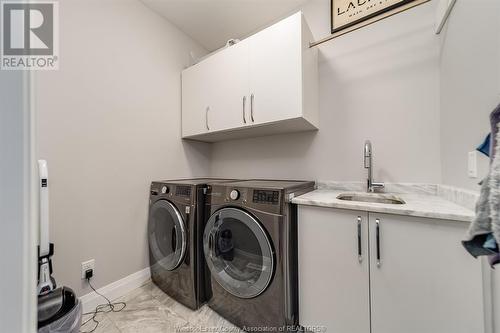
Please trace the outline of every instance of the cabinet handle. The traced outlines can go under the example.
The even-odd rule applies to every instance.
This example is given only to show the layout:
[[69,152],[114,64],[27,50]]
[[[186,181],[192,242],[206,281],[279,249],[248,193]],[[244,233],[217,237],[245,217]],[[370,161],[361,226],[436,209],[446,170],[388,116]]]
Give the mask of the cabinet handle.
[[209,130],[210,130],[210,128],[208,122],[208,115],[210,108],[211,107],[207,107],[206,110],[206,129]]
[[243,99],[243,123],[245,124],[247,123],[246,118],[246,109],[245,111],[246,105],[246,98],[248,97],[244,96]]
[[358,254],[358,260],[360,264],[363,260],[362,251],[362,220],[361,216],[358,216],[357,223],[357,236]]
[[381,263],[381,258],[380,239],[380,219],[376,219],[376,249],[377,267],[379,267],[380,269]]
[[254,109],[254,95],[252,92],[251,97],[251,121],[254,122],[254,115],[253,117]]

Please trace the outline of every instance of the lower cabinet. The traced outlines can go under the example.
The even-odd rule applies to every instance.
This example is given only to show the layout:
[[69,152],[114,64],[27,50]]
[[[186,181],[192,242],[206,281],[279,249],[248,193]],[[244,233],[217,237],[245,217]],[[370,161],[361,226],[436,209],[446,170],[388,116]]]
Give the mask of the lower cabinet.
[[330,332],[355,333],[457,333],[484,332],[483,290],[480,262],[466,253],[460,242],[466,231],[467,223],[457,222],[305,206],[299,206],[299,312],[301,325],[313,331],[322,325]]
[[303,206],[299,206],[298,233],[299,253],[299,319],[301,325],[315,332],[315,327],[327,326],[327,332],[352,333],[367,333],[370,329],[369,272],[368,239],[368,214],[364,213]]

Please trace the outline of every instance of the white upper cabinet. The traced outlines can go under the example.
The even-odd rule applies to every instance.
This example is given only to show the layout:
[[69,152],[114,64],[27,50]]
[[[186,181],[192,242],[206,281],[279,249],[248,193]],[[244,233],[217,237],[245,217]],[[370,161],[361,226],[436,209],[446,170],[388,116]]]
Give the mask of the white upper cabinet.
[[300,38],[293,38],[301,35],[301,15],[295,15],[255,35],[248,38],[250,53],[249,61],[250,75],[249,93],[253,103],[253,115],[255,123],[265,123],[298,117],[302,116],[302,76],[301,53],[302,46]]
[[317,50],[308,46],[312,36],[301,11],[248,38],[211,56],[199,63],[183,71],[182,76],[182,138],[211,142],[228,139],[257,136],[299,131],[314,130],[318,128],[318,77]]
[[246,96],[248,89],[248,43],[242,42],[201,62],[183,71],[182,76],[183,109],[182,118],[183,135],[188,137],[202,133],[209,133],[241,127],[247,123],[249,103]]
[[[215,86],[215,67],[210,65],[214,62],[214,59],[207,59],[206,63],[202,66],[196,65],[187,70],[183,71],[182,76],[182,91],[183,95],[182,102],[182,132],[183,136],[191,136],[209,130],[209,115],[211,106],[215,97],[213,90]],[[210,77],[214,78],[212,85],[207,84],[206,79]],[[197,96],[197,98],[184,98],[185,95]]]
[[[209,131],[218,131],[241,127],[245,125],[247,116],[245,114],[248,108],[246,99],[248,83],[248,50],[247,43],[239,43],[219,54],[213,57],[211,64],[217,70],[215,81],[210,89],[211,95],[213,111],[210,115],[210,120],[213,125]],[[246,105],[242,105],[244,101]]]

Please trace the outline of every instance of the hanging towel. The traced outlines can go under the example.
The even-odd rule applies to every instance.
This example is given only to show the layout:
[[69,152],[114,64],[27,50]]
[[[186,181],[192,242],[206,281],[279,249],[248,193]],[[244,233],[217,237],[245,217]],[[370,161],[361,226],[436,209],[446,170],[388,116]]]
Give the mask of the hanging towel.
[[493,142],[491,142],[490,147],[490,156],[493,160],[495,153],[495,151],[497,146],[497,142],[499,142],[498,137],[498,133],[499,129],[498,125],[500,122],[500,103],[493,111],[490,115],[491,133],[491,138]]
[[[488,240],[488,236],[492,234],[497,244],[500,244],[500,144],[495,147],[493,162],[490,169],[490,173],[483,181],[479,199],[476,205],[476,215],[468,231],[466,239],[462,242],[464,246],[474,257],[488,255],[494,255],[498,254],[498,250],[493,250],[491,246],[485,246]],[[500,131],[497,131],[497,142],[500,142]]]
[[462,243],[468,252],[475,257],[480,256],[489,256],[488,260],[492,266],[500,263],[499,247],[500,241],[500,141],[500,103],[491,114],[490,119],[492,129],[490,151],[491,165],[489,174],[482,182],[481,190],[479,199],[476,205],[476,216],[469,228],[466,238]]
[[[491,165],[489,184],[490,189],[489,206],[491,221],[491,230],[495,239],[498,245],[500,242],[500,146],[498,143],[494,149],[494,155],[493,161]],[[497,128],[496,141],[494,142],[500,143],[500,123],[497,123]]]
[[488,235],[492,233],[489,199],[490,197],[490,176],[487,176],[487,178],[483,180],[479,199],[476,205],[476,215],[469,228],[466,238],[462,243],[468,252],[475,257],[495,254],[489,249],[483,247],[487,239]]

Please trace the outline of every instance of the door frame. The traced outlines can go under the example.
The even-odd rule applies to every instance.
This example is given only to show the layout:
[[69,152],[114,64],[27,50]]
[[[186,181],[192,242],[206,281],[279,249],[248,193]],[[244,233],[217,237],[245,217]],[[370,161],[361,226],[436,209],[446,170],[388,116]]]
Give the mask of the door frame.
[[26,215],[23,222],[24,230],[23,249],[24,253],[23,272],[23,283],[24,287],[23,294],[23,307],[22,312],[23,324],[22,328],[24,332],[37,332],[38,310],[36,291],[38,267],[37,268],[38,257],[37,253],[38,225],[39,216],[38,207],[38,196],[37,143],[37,134],[36,127],[37,123],[36,110],[36,87],[35,83],[36,77],[35,71],[26,71],[23,78],[24,86],[24,104],[23,111],[25,115],[24,162],[25,189],[25,209]]

